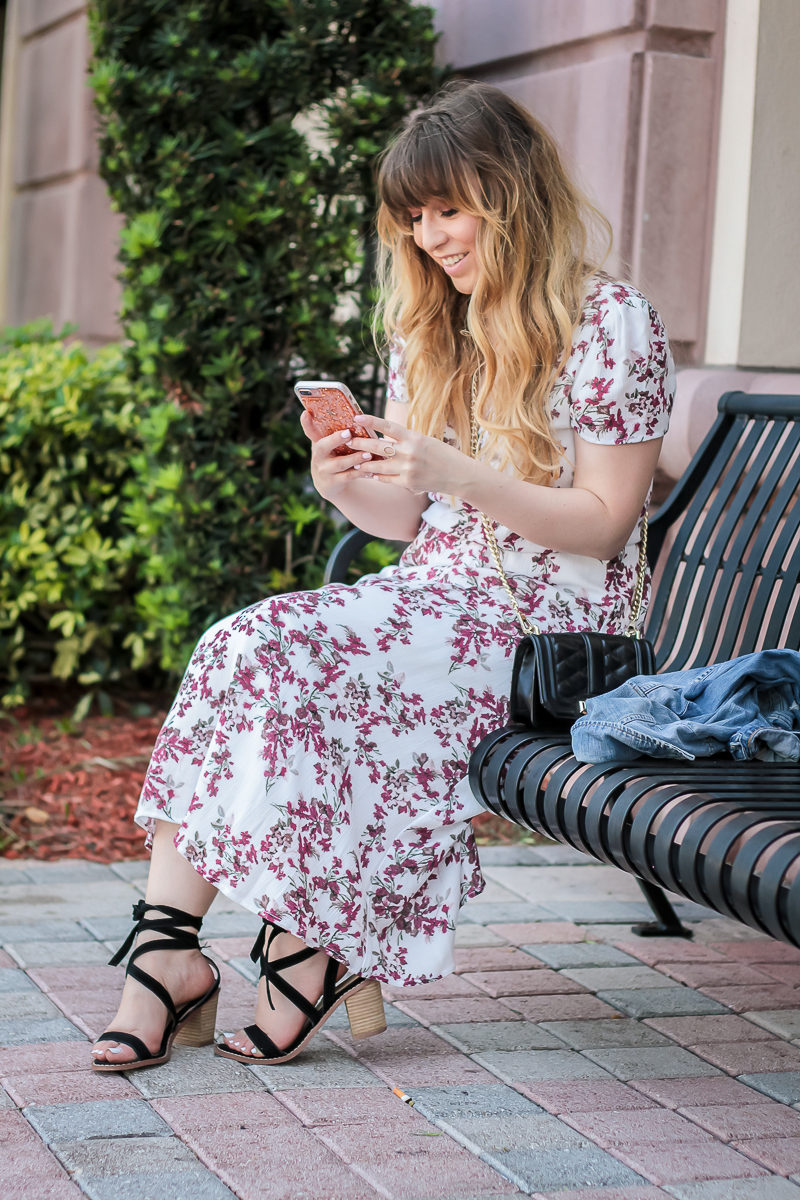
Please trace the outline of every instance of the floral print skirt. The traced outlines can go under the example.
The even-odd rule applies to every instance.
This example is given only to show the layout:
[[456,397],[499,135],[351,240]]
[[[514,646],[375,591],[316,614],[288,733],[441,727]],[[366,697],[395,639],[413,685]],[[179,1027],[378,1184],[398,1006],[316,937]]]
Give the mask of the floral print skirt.
[[492,566],[465,563],[458,535],[448,538],[426,527],[396,566],[347,586],[338,584],[267,599],[217,623],[200,640],[154,749],[136,818],[151,834],[154,818],[177,824],[176,846],[197,871],[230,898],[329,953],[357,973],[401,986],[429,981],[452,970],[455,922],[460,905],[484,887],[469,819],[480,811],[465,781],[470,753],[484,735],[506,719],[512,655],[520,634]]

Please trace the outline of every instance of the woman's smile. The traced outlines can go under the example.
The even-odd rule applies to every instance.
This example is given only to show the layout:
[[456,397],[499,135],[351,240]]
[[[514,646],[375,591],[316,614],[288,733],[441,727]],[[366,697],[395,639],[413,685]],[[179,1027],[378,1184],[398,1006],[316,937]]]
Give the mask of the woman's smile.
[[454,268],[467,257],[467,251],[459,254],[443,257],[438,260],[445,269]]

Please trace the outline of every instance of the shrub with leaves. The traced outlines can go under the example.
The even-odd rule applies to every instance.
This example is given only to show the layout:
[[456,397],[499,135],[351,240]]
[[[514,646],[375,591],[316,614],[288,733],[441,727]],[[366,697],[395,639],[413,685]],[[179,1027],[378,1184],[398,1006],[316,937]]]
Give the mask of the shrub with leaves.
[[124,636],[134,633],[137,618],[130,596],[136,573],[136,549],[123,521],[124,491],[133,479],[132,461],[142,447],[135,392],[119,346],[106,347],[91,360],[80,343],[65,345],[44,323],[0,335],[0,394],[0,679],[5,706],[21,703],[32,684],[56,680],[77,682],[87,689],[100,689],[119,678],[132,658]]
[[151,392],[154,416],[165,429],[137,459],[127,515],[140,545],[148,550],[135,598],[145,631],[137,643],[137,662],[180,668],[197,633],[214,618],[274,591],[316,585],[336,527],[307,482],[308,452],[290,385],[304,373],[347,380],[368,410],[379,403],[378,371],[366,325],[372,298],[369,248],[374,207],[372,160],[404,113],[438,85],[431,11],[408,0],[169,0],[93,0],[90,10],[94,52],[91,77],[100,118],[101,170],[116,206],[126,215],[121,244],[123,292],[122,317],[133,375]]

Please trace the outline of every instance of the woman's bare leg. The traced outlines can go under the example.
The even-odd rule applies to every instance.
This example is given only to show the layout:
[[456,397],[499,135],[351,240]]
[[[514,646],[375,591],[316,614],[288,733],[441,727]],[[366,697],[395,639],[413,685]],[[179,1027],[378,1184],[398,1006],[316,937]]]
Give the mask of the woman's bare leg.
[[[165,904],[200,917],[206,914],[218,890],[202,877],[175,848],[173,840],[179,826],[163,821],[156,821],[145,899],[149,904]],[[139,960],[142,968],[163,984],[177,1007],[203,994],[213,981],[212,969],[199,950],[156,950]],[[119,1009],[107,1027],[126,1031],[138,1037],[155,1053],[159,1048],[165,1027],[165,1008],[158,998],[132,978],[126,978]],[[276,989],[272,989],[273,1010],[268,1003],[263,979],[258,990],[255,1021],[281,1049],[289,1045],[305,1023],[305,1016]],[[328,957],[322,950],[313,957],[291,968],[287,980],[311,1002],[316,1002],[321,994]],[[127,1063],[137,1057],[131,1048],[115,1041],[100,1039],[91,1052],[96,1061]],[[270,952],[271,961],[304,948],[304,942],[290,933],[280,933],[273,941]],[[253,1045],[242,1031],[227,1039],[232,1047],[249,1053]],[[137,944],[160,937],[156,932],[143,931]],[[347,970],[342,965],[340,975]]]
[[[218,890],[200,875],[176,849],[173,840],[179,826],[163,821],[156,821],[145,899],[148,903],[168,905],[196,916],[202,916],[207,912]],[[142,968],[163,984],[177,1006],[201,996],[214,980],[210,965],[199,950],[156,950],[139,960]],[[159,1048],[165,1027],[165,1009],[160,1000],[130,976],[125,982],[120,1007],[108,1028],[123,1030],[137,1036],[155,1053]],[[130,1047],[112,1041],[100,1040],[92,1051],[95,1061],[125,1062],[137,1057]],[[143,931],[137,944],[163,936],[151,931]]]

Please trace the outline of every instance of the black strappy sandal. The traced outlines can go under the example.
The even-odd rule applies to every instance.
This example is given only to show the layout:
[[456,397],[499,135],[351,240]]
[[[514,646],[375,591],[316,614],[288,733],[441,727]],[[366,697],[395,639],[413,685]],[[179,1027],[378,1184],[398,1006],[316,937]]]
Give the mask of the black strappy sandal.
[[[112,1062],[101,1060],[93,1061],[93,1071],[120,1072],[163,1064],[170,1059],[173,1042],[191,1046],[207,1045],[213,1041],[220,981],[219,971],[215,963],[204,955],[211,966],[215,976],[213,984],[201,997],[178,1008],[162,984],[136,964],[136,959],[153,950],[200,949],[198,935],[178,927],[189,926],[198,932],[202,923],[201,918],[169,906],[151,905],[142,900],[133,905],[133,918],[137,922],[123,944],[110,960],[108,965],[117,966],[128,952],[139,931],[150,930],[164,935],[137,946],[131,953],[126,972],[158,997],[167,1010],[167,1018],[160,1047],[155,1055],[140,1038],[128,1032],[108,1029],[96,1041],[112,1040],[130,1047],[138,1057],[130,1061]],[[165,915],[154,919],[147,916],[147,912],[158,912]]]
[[[248,1026],[243,1031],[260,1053],[237,1051],[222,1041],[215,1046],[216,1055],[248,1064],[275,1064],[287,1061],[295,1057],[341,1003],[345,1003],[353,1039],[361,1039],[381,1033],[387,1028],[380,986],[378,981],[348,974],[337,980],[340,963],[330,958],[326,967],[321,999],[314,1005],[282,977],[282,972],[318,953],[317,949],[308,947],[270,962],[269,950],[273,937],[285,931],[280,927],[265,921],[251,952],[251,960],[260,962],[260,975],[265,977],[268,1003],[272,1009],[271,987],[275,987],[307,1017],[306,1023],[292,1043],[286,1049],[280,1050],[268,1035],[257,1025]],[[271,931],[267,940],[266,929]]]

